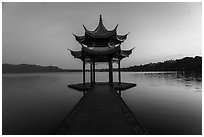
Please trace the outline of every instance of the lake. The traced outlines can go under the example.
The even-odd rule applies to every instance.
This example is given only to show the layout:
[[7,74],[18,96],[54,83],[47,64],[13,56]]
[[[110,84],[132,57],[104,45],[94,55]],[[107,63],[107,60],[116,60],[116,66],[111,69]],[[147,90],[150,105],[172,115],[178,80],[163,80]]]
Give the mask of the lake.
[[[150,134],[202,134],[202,76],[200,74],[169,72],[122,72],[122,81],[127,82],[136,83],[137,86],[122,92],[122,97],[133,113],[138,121],[145,127]],[[2,74],[2,122],[3,134],[53,134],[56,128],[80,99],[84,93],[68,88],[67,85],[70,84],[80,83],[82,80],[82,72],[71,72],[69,73],[37,73],[15,74]],[[108,81],[108,72],[96,72],[96,81],[101,82]],[[117,72],[114,72],[114,81],[118,81]],[[89,81],[89,73],[87,72],[86,81]]]

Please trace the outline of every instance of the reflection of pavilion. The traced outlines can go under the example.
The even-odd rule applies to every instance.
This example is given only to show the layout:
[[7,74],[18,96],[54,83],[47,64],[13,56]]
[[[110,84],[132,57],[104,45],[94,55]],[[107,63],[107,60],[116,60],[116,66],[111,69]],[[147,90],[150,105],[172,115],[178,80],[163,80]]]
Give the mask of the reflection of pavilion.
[[90,63],[90,76],[91,84],[95,83],[95,63],[98,62],[108,62],[109,66],[109,84],[113,84],[113,67],[112,63],[114,62],[118,62],[118,68],[119,84],[121,83],[121,79],[120,62],[123,58],[127,57],[131,54],[133,49],[127,50],[121,50],[121,45],[126,39],[128,34],[124,35],[118,35],[116,30],[118,25],[112,30],[107,30],[103,24],[102,20],[102,16],[100,14],[100,18],[99,23],[97,27],[94,31],[87,30],[85,26],[83,26],[85,30],[85,34],[82,36],[78,36],[74,35],[77,41],[81,44],[82,48],[80,51],[74,51],[70,50],[72,55],[76,58],[81,59],[83,62],[83,84],[85,84],[85,63],[88,62]]

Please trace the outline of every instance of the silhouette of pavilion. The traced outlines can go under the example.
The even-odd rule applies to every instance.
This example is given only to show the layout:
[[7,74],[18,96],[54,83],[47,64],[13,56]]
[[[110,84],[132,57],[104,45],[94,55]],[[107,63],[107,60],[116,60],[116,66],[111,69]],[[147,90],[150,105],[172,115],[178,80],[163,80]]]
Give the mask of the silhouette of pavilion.
[[116,26],[113,30],[107,30],[103,23],[101,14],[100,16],[99,23],[95,30],[91,31],[87,29],[83,24],[83,26],[85,30],[85,34],[82,36],[78,36],[74,34],[76,40],[80,43],[81,47],[82,47],[80,51],[73,51],[69,49],[74,57],[79,59],[83,61],[83,84],[85,84],[86,83],[85,78],[85,63],[90,63],[90,78],[91,84],[95,84],[95,66],[96,62],[100,63],[104,62],[108,62],[109,66],[109,84],[113,84],[113,62],[117,62],[118,64],[118,84],[121,84],[121,74],[120,63],[123,58],[129,57],[129,56],[132,52],[133,48],[129,50],[122,50],[121,48],[121,44],[126,40],[128,33],[124,35],[118,35],[117,32],[118,23]]

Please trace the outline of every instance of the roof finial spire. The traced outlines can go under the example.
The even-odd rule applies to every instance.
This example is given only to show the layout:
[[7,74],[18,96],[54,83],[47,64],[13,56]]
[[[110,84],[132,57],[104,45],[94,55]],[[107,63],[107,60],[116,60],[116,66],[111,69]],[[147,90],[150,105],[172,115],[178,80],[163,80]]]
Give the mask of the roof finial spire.
[[99,21],[102,22],[102,15],[100,15],[100,17]]

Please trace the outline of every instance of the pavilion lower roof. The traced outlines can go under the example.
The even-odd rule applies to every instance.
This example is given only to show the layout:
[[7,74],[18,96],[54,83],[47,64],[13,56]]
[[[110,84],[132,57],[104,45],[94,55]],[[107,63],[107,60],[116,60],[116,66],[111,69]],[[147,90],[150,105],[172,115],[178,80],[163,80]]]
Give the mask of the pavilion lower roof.
[[120,46],[114,47],[86,47],[82,46],[82,52],[84,52],[86,54],[96,56],[101,55],[105,56],[103,55],[110,55],[114,54],[120,50]]
[[109,56],[111,56],[116,59],[121,59],[127,57],[131,54],[133,49],[127,50],[122,50],[121,51],[120,46],[116,47],[108,48],[94,48],[82,47],[82,50],[80,51],[74,51],[70,50],[71,54],[76,58],[83,60],[83,59],[88,60],[91,58],[94,58],[96,62],[107,62],[109,58]]

